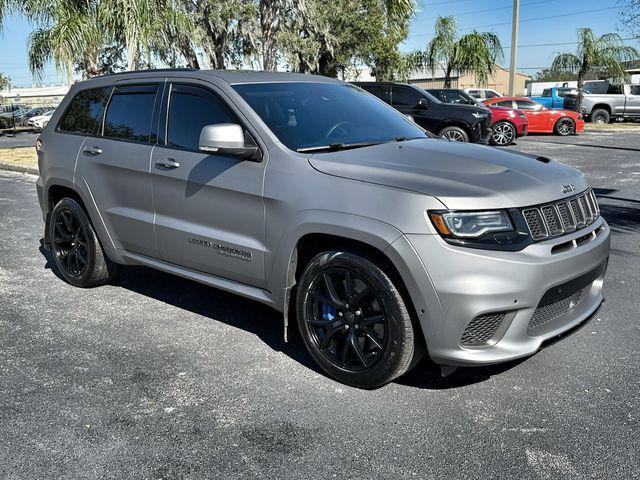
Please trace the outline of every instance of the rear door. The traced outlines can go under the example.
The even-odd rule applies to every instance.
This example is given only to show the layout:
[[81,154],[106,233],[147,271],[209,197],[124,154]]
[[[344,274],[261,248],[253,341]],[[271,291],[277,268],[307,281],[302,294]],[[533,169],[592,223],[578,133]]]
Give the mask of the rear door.
[[626,88],[628,89],[626,99],[626,103],[625,114],[629,115],[640,116],[640,85],[630,85]]
[[161,258],[173,264],[260,287],[265,287],[264,254],[265,212],[262,195],[262,187],[266,158],[261,163],[232,156],[199,151],[199,137],[202,127],[213,124],[228,123],[243,124],[235,110],[226,102],[221,93],[208,84],[169,82],[164,103],[168,111],[162,115],[159,144],[154,150],[151,166],[153,181],[153,194],[156,216],[155,227]]
[[101,128],[102,135],[86,138],[79,154],[76,174],[86,182],[109,233],[117,247],[133,252],[154,257],[158,256],[154,232],[153,220],[154,216],[149,168],[152,147],[155,142],[155,134],[152,130],[153,119],[158,110],[162,88],[162,83],[138,83],[129,81],[117,84],[111,92]]

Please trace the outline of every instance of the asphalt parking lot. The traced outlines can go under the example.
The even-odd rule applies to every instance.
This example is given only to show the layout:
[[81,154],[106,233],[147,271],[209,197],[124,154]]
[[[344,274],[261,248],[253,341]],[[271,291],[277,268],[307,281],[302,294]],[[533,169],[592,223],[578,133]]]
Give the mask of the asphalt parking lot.
[[374,391],[362,391],[336,383],[318,371],[296,336],[288,345],[282,341],[281,316],[265,306],[182,279],[142,268],[126,268],[114,285],[88,290],[75,289],[58,278],[48,255],[41,249],[42,227],[33,176],[0,171],[0,479],[42,478],[146,478],[169,479],[230,478],[609,479],[640,478],[640,397],[640,133],[585,134],[564,139],[547,136],[528,136],[510,148],[553,158],[584,170],[596,190],[603,214],[612,227],[612,250],[605,287],[607,302],[589,325],[523,361],[499,366],[459,370],[444,379],[429,361],[396,382]]

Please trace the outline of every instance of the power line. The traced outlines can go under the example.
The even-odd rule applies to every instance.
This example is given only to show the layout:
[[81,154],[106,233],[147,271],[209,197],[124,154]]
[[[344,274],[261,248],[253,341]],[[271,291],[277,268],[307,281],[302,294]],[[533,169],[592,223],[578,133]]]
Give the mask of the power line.
[[[508,9],[508,6],[498,7],[486,9],[464,12],[456,14],[448,15],[446,16],[453,17],[457,17],[467,15],[482,13],[494,11],[504,10]],[[532,6],[541,4],[550,3],[557,1],[558,0],[542,0],[534,2],[522,4],[522,7],[528,6]],[[439,18],[439,16],[434,16],[432,17],[428,17],[420,20],[430,20]]]
[[[520,23],[536,21],[576,15],[599,12],[616,8],[615,6],[608,6],[608,7],[596,9],[587,10],[572,12],[561,14],[553,15],[520,20]],[[513,22],[502,22],[500,23],[481,25],[463,29],[465,31],[489,27],[502,26],[507,25],[511,25]],[[418,34],[407,37],[407,39],[412,38],[428,36],[432,36],[434,32],[429,32],[431,33]]]
[[[518,48],[539,47],[559,46],[568,45],[576,45],[580,42],[572,41],[574,42],[559,42],[553,43],[531,44],[526,44],[518,45]],[[620,39],[623,41],[640,40],[640,37],[626,37]],[[509,49],[512,47],[508,46],[507,47],[503,47],[503,49]]]

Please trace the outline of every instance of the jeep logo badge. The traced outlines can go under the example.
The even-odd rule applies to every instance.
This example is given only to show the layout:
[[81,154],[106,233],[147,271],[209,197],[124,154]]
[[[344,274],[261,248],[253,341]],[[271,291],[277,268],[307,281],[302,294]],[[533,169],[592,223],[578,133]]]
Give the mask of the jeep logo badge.
[[570,193],[574,193],[575,191],[576,190],[574,185],[572,184],[564,184],[566,185],[562,185],[562,190],[564,194]]

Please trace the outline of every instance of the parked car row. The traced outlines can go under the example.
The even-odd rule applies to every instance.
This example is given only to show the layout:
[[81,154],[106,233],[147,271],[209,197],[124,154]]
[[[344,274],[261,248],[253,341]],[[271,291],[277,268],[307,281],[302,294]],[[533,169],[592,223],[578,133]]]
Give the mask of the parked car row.
[[504,97],[497,93],[482,101],[474,97],[471,92],[458,89],[432,89],[426,90],[413,85],[390,82],[353,82],[410,117],[422,128],[435,135],[452,141],[467,142],[505,146],[512,144],[516,139],[530,133],[551,133],[564,136],[582,132],[584,128],[584,120],[581,114],[571,110],[550,108],[526,97]]
[[46,123],[51,117],[56,107],[54,106],[45,106],[33,107],[15,104],[16,105],[7,105],[3,106],[2,113],[0,113],[0,128],[10,128],[14,126],[30,126],[42,129]]

